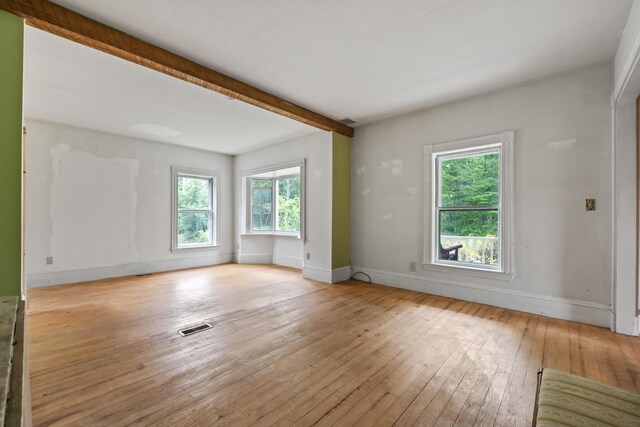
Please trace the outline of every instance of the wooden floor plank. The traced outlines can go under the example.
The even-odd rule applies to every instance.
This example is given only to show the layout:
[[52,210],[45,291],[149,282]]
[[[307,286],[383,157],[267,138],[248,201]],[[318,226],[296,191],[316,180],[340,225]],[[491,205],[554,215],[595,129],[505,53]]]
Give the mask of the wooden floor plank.
[[[269,266],[228,265],[30,290],[29,328],[28,332],[34,426],[65,425],[120,426],[131,425],[219,425],[364,425],[530,425],[537,369],[543,365],[569,371],[631,390],[640,389],[640,339],[617,335],[605,329],[399,289],[353,281],[330,285],[303,279],[298,270]],[[176,330],[205,321],[213,324],[215,328],[189,337],[180,337]]]

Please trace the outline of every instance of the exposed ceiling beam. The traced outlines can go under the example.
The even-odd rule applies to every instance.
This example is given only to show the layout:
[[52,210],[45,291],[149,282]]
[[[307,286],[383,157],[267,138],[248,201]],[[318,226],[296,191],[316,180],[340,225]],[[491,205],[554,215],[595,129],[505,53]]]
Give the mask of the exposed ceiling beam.
[[333,119],[324,116],[289,102],[281,98],[142,40],[46,0],[0,0],[0,8],[6,11],[24,18],[26,23],[31,26],[71,40],[154,70],[242,101],[269,111],[326,131],[334,131],[350,137],[354,135],[354,129]]

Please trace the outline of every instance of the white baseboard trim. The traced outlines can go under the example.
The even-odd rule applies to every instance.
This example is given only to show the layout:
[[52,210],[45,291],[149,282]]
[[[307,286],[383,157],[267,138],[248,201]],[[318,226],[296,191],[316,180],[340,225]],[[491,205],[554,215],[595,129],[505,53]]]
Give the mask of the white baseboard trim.
[[353,271],[362,271],[371,276],[372,282],[385,285],[474,302],[535,314],[611,328],[611,307],[607,305],[564,298],[534,294],[516,290],[503,289],[465,283],[446,283],[433,281],[423,277],[353,266]]
[[347,267],[344,267],[332,270],[331,275],[331,283],[336,283],[347,280],[351,277],[351,267],[349,266],[345,266]]
[[303,265],[303,259],[300,257],[296,257],[277,255],[272,256],[272,262],[274,265],[278,265],[293,268],[302,269]]
[[303,277],[309,279],[319,281],[326,283],[337,283],[349,279],[351,275],[351,267],[349,266],[333,270],[316,267],[304,266],[303,269]]
[[638,336],[639,332],[639,317],[634,315],[630,315],[627,311],[627,313],[617,313],[612,316],[612,330],[617,333],[633,336]]
[[305,265],[303,268],[303,277],[306,279],[314,280],[326,283],[331,283],[331,270],[322,268],[309,266]]
[[148,262],[135,263],[113,266],[61,271],[57,272],[33,274],[27,275],[27,288],[37,288],[57,285],[62,284],[67,284],[111,278],[176,270],[208,266],[227,263],[231,262],[233,258],[233,253],[226,254],[218,254],[203,256],[179,258]]
[[272,264],[273,260],[273,256],[269,254],[239,254],[239,264]]

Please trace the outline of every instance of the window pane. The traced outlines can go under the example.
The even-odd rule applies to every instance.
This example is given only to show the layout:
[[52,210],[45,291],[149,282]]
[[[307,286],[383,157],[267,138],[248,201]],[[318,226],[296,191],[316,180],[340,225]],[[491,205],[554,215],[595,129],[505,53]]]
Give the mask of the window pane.
[[498,210],[465,210],[463,211],[439,211],[440,249],[437,259],[488,265],[498,265],[499,250],[498,233]]
[[193,245],[212,244],[212,216],[211,212],[178,212],[178,246],[184,246]]
[[271,190],[270,188],[264,189],[266,188],[254,188],[253,191],[253,204],[255,205],[271,203]]
[[290,178],[280,179],[276,181],[278,194],[277,213],[277,219],[276,230],[281,231],[300,231],[300,177],[292,177]]
[[270,179],[252,179],[252,200],[253,204],[251,208],[252,212],[252,231],[272,231],[272,191],[273,181]]
[[256,205],[252,206],[252,213],[255,214],[271,214],[271,206],[270,204],[267,204],[263,205]]
[[444,207],[465,206],[495,206],[499,204],[499,184],[500,170],[499,151],[491,152],[460,157],[444,158],[440,160],[440,206]]
[[271,213],[254,213],[252,216],[252,230],[257,231],[271,231]]
[[178,176],[178,209],[210,209],[212,180],[205,178],[198,178],[183,176]]

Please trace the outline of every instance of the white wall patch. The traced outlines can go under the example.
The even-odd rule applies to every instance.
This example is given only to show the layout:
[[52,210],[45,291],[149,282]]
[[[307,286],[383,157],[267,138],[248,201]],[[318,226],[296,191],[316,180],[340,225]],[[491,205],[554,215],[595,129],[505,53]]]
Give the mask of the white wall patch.
[[552,149],[560,150],[567,149],[573,146],[577,141],[576,139],[567,139],[569,140],[556,141],[548,143],[548,147]]
[[139,160],[119,158],[100,158],[90,153],[71,150],[67,144],[59,144],[51,148],[50,152],[52,161],[53,179],[51,187],[51,218],[55,218],[51,242],[51,253],[56,259],[57,268],[72,269],[109,266],[129,263],[138,258],[135,244],[137,197],[135,182],[138,176]]
[[414,187],[407,187],[406,189],[406,193],[409,195],[416,195],[418,193],[419,189],[420,188]]

